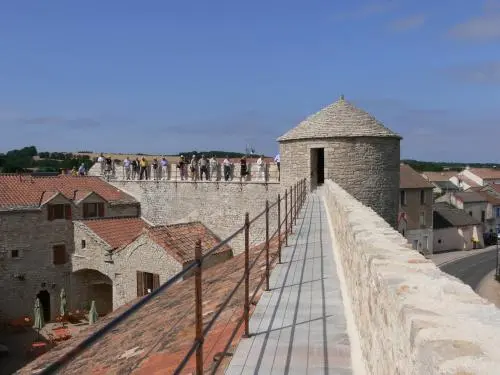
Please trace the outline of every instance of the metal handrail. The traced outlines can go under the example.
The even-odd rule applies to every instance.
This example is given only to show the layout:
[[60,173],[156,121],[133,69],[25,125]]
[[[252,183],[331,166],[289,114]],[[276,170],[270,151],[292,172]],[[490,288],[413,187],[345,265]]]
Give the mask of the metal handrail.
[[[168,289],[195,268],[196,316],[196,337],[191,348],[178,366],[174,373],[179,374],[196,351],[196,374],[200,375],[203,370],[203,340],[210,330],[215,322],[243,282],[245,282],[245,300],[244,313],[224,350],[220,358],[216,360],[216,369],[220,364],[223,358],[242,323],[245,322],[245,333],[249,336],[249,305],[265,279],[269,286],[269,244],[278,234],[278,252],[272,256],[271,264],[278,256],[281,261],[281,231],[285,222],[284,232],[285,242],[288,236],[288,231],[292,229],[292,224],[297,215],[300,208],[305,200],[306,192],[306,179],[298,181],[290,190],[295,189],[295,194],[290,194],[290,208],[286,209],[287,194],[282,198],[279,194],[277,200],[270,205],[266,200],[266,208],[250,221],[248,211],[245,215],[245,224],[239,228],[235,232],[205,253],[201,254],[201,241],[197,239],[195,249],[195,259],[185,268],[156,289],[142,298],[107,324],[99,329],[40,372],[43,375],[55,373],[108,332],[145,305],[151,300]],[[204,259],[209,256],[236,237],[241,231],[245,231],[245,273],[220,306],[217,311],[204,329],[201,310],[202,306],[201,285],[202,267]],[[266,242],[253,261],[250,266],[249,262],[249,230],[252,223],[259,219],[262,215],[266,215]],[[249,298],[249,274],[264,251],[266,252],[266,270],[250,300]],[[278,227],[273,234],[269,237],[269,223],[268,216],[270,209],[285,201],[285,217],[282,221],[278,215]],[[290,217],[290,227],[286,224]],[[280,212],[280,206],[278,206],[278,213]]]

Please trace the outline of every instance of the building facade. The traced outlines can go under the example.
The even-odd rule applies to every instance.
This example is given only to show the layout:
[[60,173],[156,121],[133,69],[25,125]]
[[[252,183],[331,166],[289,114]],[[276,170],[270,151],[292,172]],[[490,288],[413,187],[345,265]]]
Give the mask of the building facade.
[[[53,319],[59,312],[59,294],[61,289],[72,290],[72,267],[71,258],[74,251],[73,220],[94,217],[125,216],[139,215],[140,206],[133,198],[97,178],[59,176],[55,177],[0,176],[1,193],[0,200],[0,284],[6,286],[2,294],[0,306],[0,319],[6,320],[32,314],[35,297],[39,298],[43,307],[46,320]],[[68,293],[68,304],[72,296]]]
[[345,100],[343,95],[339,100],[309,117],[279,138],[281,162],[281,182],[287,187],[302,178],[307,178],[312,190],[323,183],[325,179],[331,179],[363,203],[372,208],[394,227],[397,225],[399,178],[400,146],[401,137],[387,128],[372,116]]
[[433,192],[434,186],[426,180],[409,166],[401,163],[400,168],[399,214],[398,219],[398,231],[407,238],[413,249],[417,250],[424,254],[430,254],[433,250]]

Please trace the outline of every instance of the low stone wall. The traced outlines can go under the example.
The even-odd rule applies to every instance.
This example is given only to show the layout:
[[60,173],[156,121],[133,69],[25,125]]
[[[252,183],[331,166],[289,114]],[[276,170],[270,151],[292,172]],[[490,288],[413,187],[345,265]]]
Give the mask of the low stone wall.
[[[266,183],[212,182],[208,181],[198,182],[185,181],[181,182],[169,181],[116,181],[110,180],[111,184],[131,195],[141,203],[141,216],[153,225],[162,225],[196,221],[200,221],[222,239],[227,238],[244,224],[244,214],[249,211],[250,220],[264,210],[266,198],[271,205],[277,200],[278,194],[283,188],[277,183]],[[252,224],[250,230],[250,244],[255,245],[265,240],[265,217],[262,216]],[[276,231],[277,227],[277,204],[269,212],[270,236]],[[230,244],[235,254],[243,252],[244,236],[240,233]],[[284,217],[284,206],[282,202],[282,221]]]
[[362,355],[366,365],[367,374],[375,375],[408,374],[498,375],[500,371],[500,310],[473,292],[471,288],[455,278],[441,271],[431,262],[409,247],[405,239],[372,210],[361,204],[336,184],[328,179],[323,190],[326,206],[331,218],[337,255],[345,272],[346,286],[359,336]]

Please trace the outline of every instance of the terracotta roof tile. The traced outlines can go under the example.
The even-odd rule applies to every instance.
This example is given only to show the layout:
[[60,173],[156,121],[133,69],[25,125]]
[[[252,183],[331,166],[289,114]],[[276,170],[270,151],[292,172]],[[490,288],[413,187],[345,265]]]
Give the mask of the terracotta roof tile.
[[148,227],[148,224],[140,218],[106,218],[104,219],[97,219],[85,220],[79,221],[84,224],[103,240],[110,245],[112,249],[117,249],[127,245],[140,235],[144,229]]
[[458,192],[454,193],[455,197],[465,203],[484,202],[488,201],[487,200],[483,195],[476,191],[465,191],[463,192]]
[[500,179],[500,169],[492,168],[470,168],[469,171],[470,172],[479,177],[483,179]]
[[137,202],[132,197],[97,177],[79,177],[61,175],[52,177],[39,177],[7,175],[0,175],[0,208],[39,207],[43,199],[47,197],[47,192],[61,192],[64,196],[70,200],[74,200],[75,195],[79,196],[79,191],[90,192],[95,192],[110,203],[128,203]]
[[458,180],[464,182],[471,187],[479,187],[480,185],[474,181],[467,177],[462,174],[459,174],[458,176]]
[[449,181],[450,178],[458,175],[458,172],[454,171],[443,171],[439,172],[429,171],[425,171],[420,174],[425,178],[426,178],[431,182],[442,182]]
[[[187,223],[164,226],[158,226],[149,228],[147,232],[154,241],[164,248],[178,260],[182,263],[191,262],[194,258],[194,250],[196,242],[198,238],[202,239],[202,253],[204,254],[209,250],[221,242],[220,238],[218,237],[200,222]],[[232,251],[229,246],[225,245],[213,253],[218,254]]]
[[477,191],[477,193],[481,195],[487,202],[495,206],[500,205],[500,198],[497,194],[491,193],[485,190]]
[[[72,360],[63,370],[64,374],[112,374],[122,373],[145,374],[171,374],[193,344],[195,326],[194,321],[194,279],[190,278],[175,285],[158,295],[112,330],[79,356]],[[204,271],[203,272],[203,318],[206,325],[216,311],[244,274],[244,253]],[[214,365],[214,355],[222,351],[242,315],[244,288],[242,284],[221,314],[205,339],[204,345],[205,371]],[[42,368],[59,358],[70,349],[76,346],[91,334],[101,328],[128,308],[130,304],[115,311],[69,340],[36,359],[18,372],[20,374],[30,374],[35,370]],[[261,256],[250,274],[250,293],[256,289],[265,270],[265,257]],[[184,369],[183,373],[194,371],[194,355]],[[237,344],[242,332],[242,325],[233,342],[233,347]],[[250,263],[255,259],[258,248],[250,251]],[[276,254],[276,245],[274,241],[271,245],[272,254]],[[261,293],[257,292],[257,300]],[[224,368],[224,361],[220,368]]]
[[400,164],[400,189],[407,189],[418,188],[422,189],[429,188],[433,188],[435,187],[417,172],[408,165],[406,164]]

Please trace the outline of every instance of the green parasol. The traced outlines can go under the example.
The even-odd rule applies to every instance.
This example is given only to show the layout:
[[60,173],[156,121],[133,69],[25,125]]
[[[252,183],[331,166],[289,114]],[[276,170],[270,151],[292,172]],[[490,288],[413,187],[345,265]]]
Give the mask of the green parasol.
[[94,299],[91,303],[91,307],[89,312],[88,321],[89,319],[89,324],[95,324],[98,318],[98,314],[96,308],[95,302]]
[[34,327],[37,331],[39,336],[40,334],[40,330],[44,327],[45,323],[44,320],[43,309],[41,304],[39,298],[36,298],[35,302],[34,313],[34,322],[33,329]]

